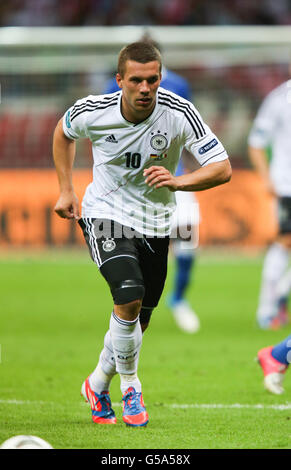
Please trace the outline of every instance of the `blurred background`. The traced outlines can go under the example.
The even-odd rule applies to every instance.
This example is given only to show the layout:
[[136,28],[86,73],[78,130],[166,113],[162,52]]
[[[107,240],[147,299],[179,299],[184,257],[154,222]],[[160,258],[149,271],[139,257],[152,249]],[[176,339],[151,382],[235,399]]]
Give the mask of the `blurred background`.
[[[165,65],[186,78],[190,85],[193,102],[228,151],[234,171],[232,183],[197,195],[201,206],[200,246],[235,246],[247,248],[262,248],[270,241],[276,229],[272,214],[272,202],[264,191],[257,176],[250,167],[247,152],[247,137],[258,107],[267,93],[288,78],[291,47],[291,0],[265,0],[255,3],[250,0],[145,0],[141,2],[132,0],[8,0],[0,3],[0,60],[1,82],[0,131],[0,247],[77,246],[83,243],[81,235],[73,223],[61,220],[54,214],[53,208],[58,196],[58,187],[52,159],[52,135],[57,122],[69,106],[85,95],[103,93],[107,80],[114,75],[118,52],[123,45],[139,39],[146,32],[160,44]],[[75,183],[80,200],[91,177],[92,162],[90,146],[87,141],[79,141],[76,161]]]
[[[36,435],[46,440],[55,448],[125,449],[129,439],[123,440],[119,380],[112,382],[112,400],[120,417],[116,429],[92,432],[90,412],[78,399],[81,383],[97,363],[112,308],[111,295],[104,279],[90,260],[81,231],[76,223],[59,218],[53,211],[60,192],[52,157],[52,137],[57,122],[78,98],[103,93],[108,81],[116,73],[117,55],[123,45],[138,40],[146,33],[160,44],[165,65],[188,81],[194,105],[225,146],[233,166],[233,177],[229,183],[197,194],[201,215],[198,263],[186,296],[201,320],[202,328],[194,337],[178,330],[168,305],[175,279],[174,257],[169,257],[169,272],[162,299],[151,321],[151,329],[143,344],[140,371],[152,422],[147,433],[136,433],[131,443],[136,449],[201,448],[290,448],[290,373],[286,375],[286,396],[268,396],[263,389],[261,372],[253,360],[260,348],[283,340],[283,331],[266,331],[257,327],[255,315],[264,251],[276,232],[274,204],[250,163],[247,153],[247,138],[257,111],[264,97],[274,88],[288,79],[291,54],[291,0],[89,0],[0,0],[0,343],[0,443],[14,435]],[[80,201],[92,175],[91,145],[85,140],[79,140],[74,175],[74,185]]]

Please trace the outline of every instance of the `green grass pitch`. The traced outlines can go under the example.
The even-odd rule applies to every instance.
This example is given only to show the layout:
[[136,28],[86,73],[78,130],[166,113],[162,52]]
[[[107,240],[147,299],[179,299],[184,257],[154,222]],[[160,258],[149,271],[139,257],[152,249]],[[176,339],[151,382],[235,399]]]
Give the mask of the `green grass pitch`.
[[111,298],[106,285],[85,249],[81,252],[51,252],[33,255],[23,253],[12,257],[2,254],[0,258],[0,334],[1,352],[0,375],[0,442],[16,434],[33,434],[48,440],[55,449],[279,449],[291,448],[291,376],[286,373],[284,396],[274,396],[265,391],[262,384],[262,373],[254,358],[259,348],[279,342],[291,332],[288,327],[280,331],[261,331],[255,325],[255,314],[262,262],[262,256],[245,256],[238,254],[216,255],[201,251],[198,257],[192,286],[187,295],[201,319],[201,329],[196,335],[189,335],[178,330],[166,305],[166,297],[173,279],[173,263],[170,259],[167,283],[159,306],[154,312],[150,326],[145,334],[140,358],[139,373],[150,421],[146,428],[127,428],[121,420],[122,410],[118,376],[113,379],[111,395],[118,421],[116,426],[97,426],[91,420],[90,408],[80,398],[81,383],[96,365],[111,311]]

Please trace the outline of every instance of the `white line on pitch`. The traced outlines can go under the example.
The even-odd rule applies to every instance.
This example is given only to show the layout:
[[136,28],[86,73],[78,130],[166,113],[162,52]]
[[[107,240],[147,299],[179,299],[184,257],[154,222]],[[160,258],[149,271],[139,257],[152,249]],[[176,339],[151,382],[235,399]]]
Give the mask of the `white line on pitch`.
[[50,404],[54,405],[56,403],[52,402],[36,401],[23,400],[11,399],[3,400],[5,399],[0,399],[0,404],[4,404],[21,405],[44,405]]
[[[179,409],[270,409],[282,411],[287,410],[291,410],[291,403],[279,404],[241,404],[237,403],[233,404],[201,404],[197,403],[191,404],[174,404],[158,404],[158,406]],[[5,400],[0,398],[0,404],[23,405],[50,405],[57,406],[62,404],[60,403],[53,402],[35,401],[25,400],[9,399]],[[113,407],[117,407],[123,405],[119,402],[115,403],[111,403]],[[86,405],[85,403],[81,403],[82,405]],[[155,404],[152,405],[155,406]]]
[[291,403],[283,404],[276,404],[272,405],[262,404],[241,404],[237,403],[235,404],[172,404],[164,405],[172,408],[185,409],[223,409],[264,409],[285,410],[291,410]]

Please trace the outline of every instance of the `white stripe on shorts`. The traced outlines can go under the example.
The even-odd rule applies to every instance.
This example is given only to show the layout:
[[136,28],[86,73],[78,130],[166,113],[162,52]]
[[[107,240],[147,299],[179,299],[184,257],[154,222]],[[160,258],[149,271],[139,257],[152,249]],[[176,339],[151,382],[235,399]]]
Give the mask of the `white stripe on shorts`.
[[102,263],[102,262],[99,251],[96,236],[94,232],[94,227],[93,222],[89,219],[85,219],[84,217],[84,224],[85,222],[87,232],[89,236],[89,242],[91,249],[93,260],[97,265],[99,269]]
[[100,264],[100,268],[102,264],[102,267],[105,263],[113,259],[121,257],[127,257],[135,259],[137,262],[137,258],[134,256],[126,254],[122,255],[119,255],[113,256],[103,261],[101,265]]

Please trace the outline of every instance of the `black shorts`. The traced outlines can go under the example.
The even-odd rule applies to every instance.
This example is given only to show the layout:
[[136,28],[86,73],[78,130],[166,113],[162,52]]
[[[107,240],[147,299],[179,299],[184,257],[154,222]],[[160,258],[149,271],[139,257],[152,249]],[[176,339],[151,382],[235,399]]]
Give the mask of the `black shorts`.
[[[78,221],[81,227],[92,259],[97,265],[110,287],[128,279],[140,279],[143,283],[145,289],[145,293],[143,298],[142,307],[151,310],[157,306],[163,290],[167,272],[167,268],[169,237],[147,237],[115,222],[107,219],[82,218]],[[113,295],[114,304],[116,300]]]
[[282,234],[286,234],[291,233],[291,197],[282,197],[278,199],[278,215],[279,233]]

